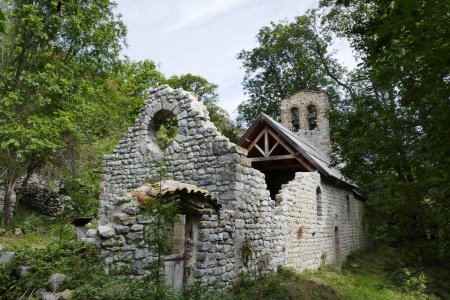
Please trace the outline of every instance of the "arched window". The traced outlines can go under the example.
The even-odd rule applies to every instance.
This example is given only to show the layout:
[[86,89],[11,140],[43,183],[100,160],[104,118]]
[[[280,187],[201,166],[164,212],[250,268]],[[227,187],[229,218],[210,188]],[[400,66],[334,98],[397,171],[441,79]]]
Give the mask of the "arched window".
[[321,191],[320,187],[317,187],[316,190],[316,198],[317,212],[317,216],[319,217],[323,216],[323,209],[322,204]]
[[292,109],[291,107],[291,119],[292,129],[294,132],[298,132],[300,127],[300,117],[299,110],[297,107],[293,107]]
[[346,204],[347,216],[350,221],[351,213],[351,206],[350,197],[347,193],[346,198]]
[[165,150],[175,139],[178,132],[178,125],[176,116],[170,111],[164,109],[159,111],[154,115],[150,130],[152,134],[152,138],[154,142],[158,145],[161,150]]
[[317,126],[317,110],[315,105],[310,105],[307,107],[308,115],[308,122],[309,130],[312,130],[316,128]]

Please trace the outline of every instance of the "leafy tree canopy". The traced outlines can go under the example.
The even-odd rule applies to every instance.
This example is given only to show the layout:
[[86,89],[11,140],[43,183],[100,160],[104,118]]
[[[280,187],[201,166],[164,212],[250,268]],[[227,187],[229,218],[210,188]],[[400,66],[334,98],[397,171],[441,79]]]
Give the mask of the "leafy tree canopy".
[[[125,26],[112,13],[112,4],[106,0],[63,2],[59,8],[56,2],[45,1],[14,0],[9,2],[4,11],[8,20],[5,24],[5,34],[0,36],[0,42],[2,54],[0,60],[0,162],[2,178],[8,185],[4,208],[5,221],[9,222],[10,197],[19,177],[43,165],[57,153],[64,149],[74,140],[83,135],[86,129],[82,125],[86,124],[85,117],[94,112],[102,112],[94,108],[105,91],[108,76],[115,67],[125,34]],[[95,103],[94,107],[89,105]]]
[[242,134],[242,130],[231,121],[230,121],[228,113],[216,104],[219,100],[218,89],[218,84],[211,83],[201,76],[189,74],[179,76],[175,75],[166,80],[166,83],[170,85],[174,88],[183,88],[184,90],[193,92],[198,96],[198,100],[205,104],[209,113],[211,120],[222,134],[227,137],[233,142],[236,142]]
[[448,37],[450,33],[449,26],[449,1],[421,1],[391,0],[387,1],[321,1],[324,12],[324,25],[338,35],[348,39],[362,62],[351,76],[352,91],[331,113],[335,159],[344,166],[343,171],[356,180],[369,192],[368,210],[369,224],[377,239],[403,250],[412,260],[448,262],[448,242],[450,235],[450,148],[448,144],[450,117],[450,96],[449,75],[450,57]]
[[281,100],[300,90],[327,90],[332,97],[336,97],[336,85],[333,79],[342,74],[343,70],[327,52],[331,39],[329,35],[320,34],[316,28],[316,17],[312,14],[298,17],[293,22],[272,23],[268,26],[261,28],[256,37],[259,45],[250,51],[243,50],[238,55],[238,59],[242,60],[245,71],[245,76],[243,82],[243,87],[249,98],[238,106],[238,123],[247,124],[254,120],[261,112],[265,113],[278,120],[280,113],[279,106]]

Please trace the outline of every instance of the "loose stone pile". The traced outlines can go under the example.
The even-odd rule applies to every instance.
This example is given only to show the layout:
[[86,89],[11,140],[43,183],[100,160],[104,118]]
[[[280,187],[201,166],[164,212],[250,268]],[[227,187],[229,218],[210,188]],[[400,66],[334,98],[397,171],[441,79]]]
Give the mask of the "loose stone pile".
[[60,212],[71,208],[71,198],[65,195],[60,194],[59,190],[52,190],[37,180],[27,184],[21,196],[21,201],[25,204],[38,211],[44,214],[51,216],[56,216]]

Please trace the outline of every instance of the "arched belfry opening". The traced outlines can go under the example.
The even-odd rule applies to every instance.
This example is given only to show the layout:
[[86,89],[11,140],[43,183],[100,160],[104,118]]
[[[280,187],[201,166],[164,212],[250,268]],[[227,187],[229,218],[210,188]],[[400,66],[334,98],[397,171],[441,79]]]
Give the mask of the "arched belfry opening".
[[298,107],[294,107],[292,108],[291,109],[291,119],[292,131],[297,132],[299,131],[300,127],[300,115]]
[[307,108],[308,129],[309,130],[314,130],[316,127],[317,129],[317,110],[316,106],[311,104]]

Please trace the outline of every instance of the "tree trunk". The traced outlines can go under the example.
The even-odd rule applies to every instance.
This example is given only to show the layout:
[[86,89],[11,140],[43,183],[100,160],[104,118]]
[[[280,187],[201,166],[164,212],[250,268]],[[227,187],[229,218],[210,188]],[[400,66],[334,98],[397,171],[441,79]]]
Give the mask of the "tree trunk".
[[[4,225],[9,225],[11,222],[14,211],[15,210],[11,211],[11,208],[15,208],[13,206],[13,200],[16,196],[15,191],[16,186],[19,178],[19,176],[11,176],[11,177],[8,183],[5,196],[3,208],[4,220],[3,219]],[[16,198],[15,201],[18,202],[18,199]]]

